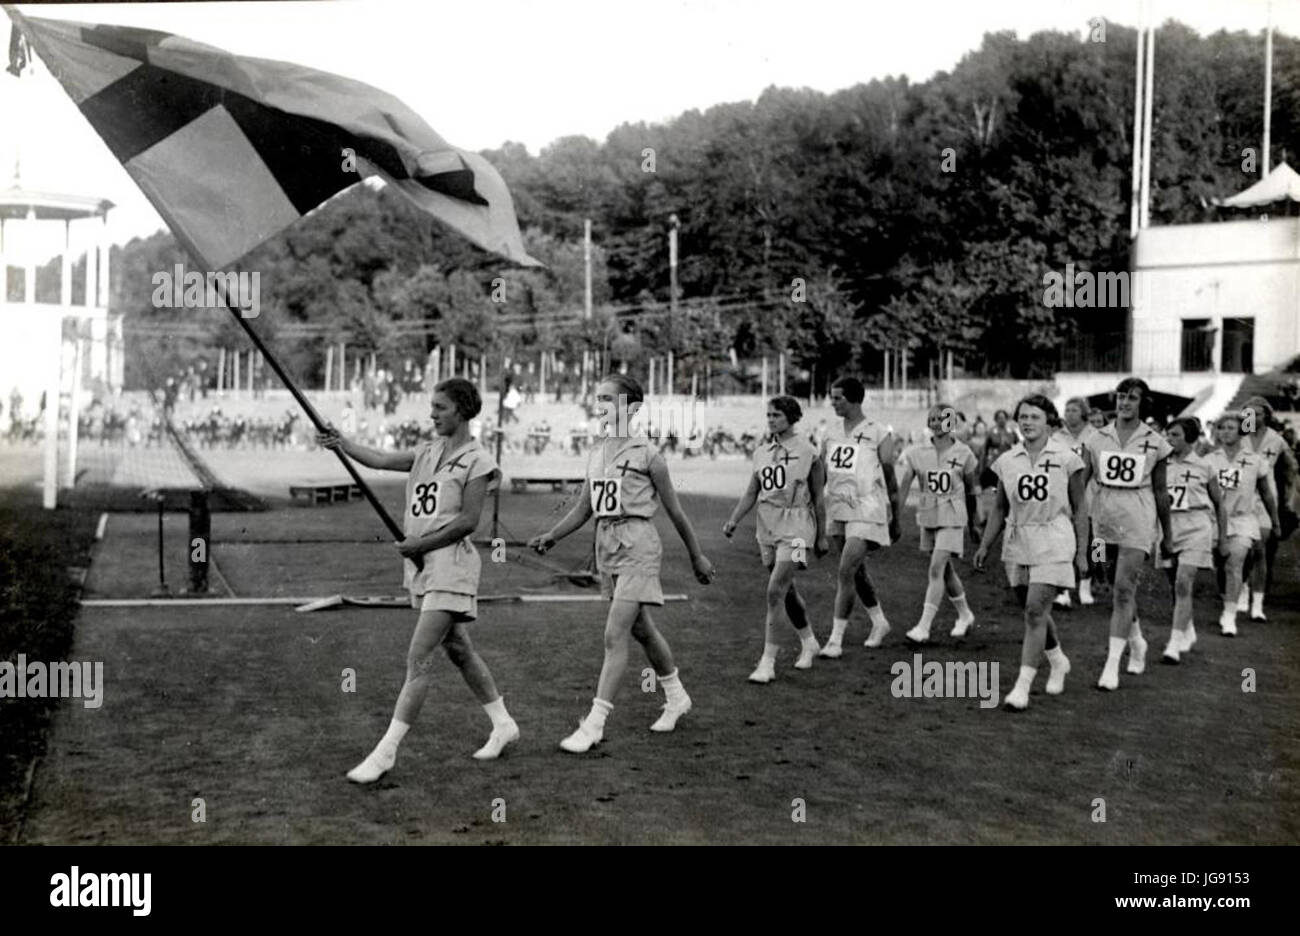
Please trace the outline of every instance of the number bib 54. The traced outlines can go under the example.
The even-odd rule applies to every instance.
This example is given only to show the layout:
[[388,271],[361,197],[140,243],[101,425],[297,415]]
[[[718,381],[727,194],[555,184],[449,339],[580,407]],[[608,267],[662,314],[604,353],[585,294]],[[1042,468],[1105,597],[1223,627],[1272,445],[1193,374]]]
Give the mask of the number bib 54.
[[598,517],[620,516],[621,512],[621,479],[615,478],[599,478],[591,480],[591,497],[593,513]]
[[1109,487],[1126,488],[1136,488],[1141,486],[1145,469],[1145,455],[1136,453],[1107,451],[1100,454],[1099,462],[1098,479],[1101,484]]

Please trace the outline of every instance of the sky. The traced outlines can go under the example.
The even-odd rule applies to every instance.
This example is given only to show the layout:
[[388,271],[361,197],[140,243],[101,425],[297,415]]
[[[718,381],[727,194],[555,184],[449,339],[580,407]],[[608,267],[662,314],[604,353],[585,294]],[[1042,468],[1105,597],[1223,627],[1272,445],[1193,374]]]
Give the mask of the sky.
[[[1132,27],[1139,19],[1139,0],[837,0],[401,0],[306,2],[18,5],[29,16],[148,27],[185,36],[239,54],[290,61],[364,81],[400,97],[453,145],[473,151],[521,141],[533,154],[562,136],[581,134],[600,140],[622,122],[663,122],[684,111],[755,98],[772,85],[833,91],[896,74],[918,83],[953,67],[991,31],[1013,30],[1022,38],[1045,28],[1083,34],[1093,16]],[[108,235],[116,244],[164,227],[152,208],[47,72],[19,80],[0,72],[0,187],[11,183],[16,147],[20,149],[24,187],[106,197],[118,206],[109,215]],[[1269,17],[1269,0],[1148,0],[1155,22],[1174,17],[1205,35],[1223,28],[1261,33]],[[1272,0],[1272,20],[1279,31],[1300,37],[1300,0]],[[0,53],[7,49],[7,18],[0,16]]]

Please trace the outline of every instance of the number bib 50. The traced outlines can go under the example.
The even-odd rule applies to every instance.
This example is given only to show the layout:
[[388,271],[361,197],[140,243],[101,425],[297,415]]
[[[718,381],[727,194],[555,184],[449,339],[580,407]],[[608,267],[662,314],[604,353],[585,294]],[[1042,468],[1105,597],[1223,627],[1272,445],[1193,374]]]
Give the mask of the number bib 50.
[[1142,485],[1145,468],[1145,455],[1136,453],[1108,451],[1101,453],[1099,458],[1098,481],[1104,486],[1120,488],[1136,488]]
[[613,478],[598,478],[591,481],[591,497],[593,513],[598,517],[621,516],[621,479]]
[[926,489],[928,493],[935,495],[946,495],[952,492],[952,473],[946,470],[928,470],[926,474]]

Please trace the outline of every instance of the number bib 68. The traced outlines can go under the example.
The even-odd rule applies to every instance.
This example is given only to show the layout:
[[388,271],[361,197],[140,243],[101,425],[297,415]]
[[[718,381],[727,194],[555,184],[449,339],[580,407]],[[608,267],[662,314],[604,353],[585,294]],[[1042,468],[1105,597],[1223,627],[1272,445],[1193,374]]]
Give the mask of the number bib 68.
[[1015,486],[1015,494],[1019,502],[1026,504],[1046,502],[1050,495],[1050,478],[1046,471],[1042,472],[1021,474],[1017,479]]
[[1099,458],[1098,479],[1101,484],[1109,487],[1126,488],[1136,488],[1142,485],[1145,468],[1145,454],[1107,451],[1101,453]]
[[591,481],[591,499],[593,513],[598,517],[620,516],[622,510],[621,505],[621,479],[615,478],[596,478]]

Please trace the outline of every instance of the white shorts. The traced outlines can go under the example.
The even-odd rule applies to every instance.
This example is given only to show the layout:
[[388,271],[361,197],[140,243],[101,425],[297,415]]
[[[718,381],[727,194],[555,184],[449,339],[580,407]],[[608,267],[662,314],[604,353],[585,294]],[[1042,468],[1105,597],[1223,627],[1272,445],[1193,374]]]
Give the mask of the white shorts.
[[411,606],[421,611],[444,611],[449,613],[454,620],[468,621],[477,619],[477,596],[443,591],[430,591],[421,595],[411,594]]

